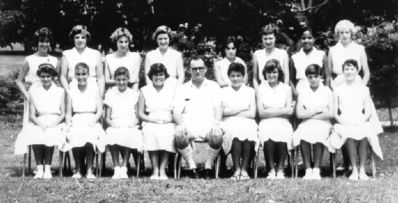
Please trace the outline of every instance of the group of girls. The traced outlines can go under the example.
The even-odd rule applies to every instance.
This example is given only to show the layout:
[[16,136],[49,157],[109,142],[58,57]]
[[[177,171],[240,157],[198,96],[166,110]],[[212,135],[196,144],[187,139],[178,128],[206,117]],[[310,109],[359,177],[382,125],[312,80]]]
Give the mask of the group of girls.
[[[86,46],[91,36],[84,25],[76,25],[69,34],[75,48],[64,51],[61,62],[48,54],[52,37],[48,28],[42,28],[35,33],[38,44],[37,53],[27,57],[16,82],[25,99],[24,119],[23,128],[16,141],[15,154],[27,153],[28,146],[32,146],[37,165],[36,178],[51,178],[51,159],[55,146],[64,151],[72,150],[76,165],[76,173],[72,176],[79,179],[84,173],[87,179],[94,179],[93,162],[96,149],[103,153],[109,145],[114,165],[114,179],[127,178],[127,165],[131,150],[147,151],[153,168],[151,179],[167,180],[166,169],[169,154],[176,152],[174,144],[175,126],[173,121],[174,95],[185,79],[185,72],[181,53],[170,47],[170,27],[160,25],[152,35],[159,47],[147,53],[145,59],[146,86],[138,88],[141,58],[138,53],[128,51],[133,37],[126,28],[117,28],[110,37],[116,46],[116,51],[107,55],[103,64],[99,52]],[[261,32],[261,38],[264,48],[253,52],[253,88],[248,86],[247,66],[243,60],[236,56],[237,44],[234,37],[229,37],[224,45],[225,57],[214,64],[216,81],[222,88],[222,102],[223,120],[221,125],[224,132],[223,151],[232,155],[234,170],[233,179],[249,179],[247,168],[252,152],[263,146],[269,179],[284,179],[284,164],[288,151],[300,145],[306,170],[304,179],[320,179],[320,164],[325,146],[331,153],[342,147],[347,154],[352,170],[349,178],[366,180],[365,166],[369,145],[374,153],[382,158],[377,136],[382,131],[366,84],[370,75],[364,47],[353,41],[354,26],[349,20],[341,20],[334,29],[340,41],[331,49],[328,56],[314,46],[314,37],[311,30],[304,30],[301,38],[302,48],[290,58],[286,51],[274,46],[279,33],[277,27],[270,25],[264,27]],[[62,88],[54,83],[58,77],[58,73]],[[311,144],[313,149],[313,168],[311,164]],[[255,120],[257,114],[260,121],[258,125]],[[356,160],[359,154],[359,170]],[[363,79],[357,74],[363,72]],[[123,161],[119,162],[120,153]]]

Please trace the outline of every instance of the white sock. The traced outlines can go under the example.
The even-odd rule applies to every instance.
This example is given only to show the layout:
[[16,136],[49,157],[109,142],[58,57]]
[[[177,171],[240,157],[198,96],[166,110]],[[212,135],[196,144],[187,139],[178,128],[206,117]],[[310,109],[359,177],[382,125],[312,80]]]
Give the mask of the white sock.
[[37,173],[43,173],[44,171],[44,165],[37,165]]
[[218,155],[221,148],[217,149],[214,149],[210,147],[208,147],[207,152],[207,159],[205,165],[205,169],[212,169],[213,167],[214,162]]
[[177,149],[178,151],[182,156],[187,163],[188,163],[189,169],[196,169],[196,165],[193,159],[193,151],[191,147],[192,146],[187,146],[186,148],[182,149]]

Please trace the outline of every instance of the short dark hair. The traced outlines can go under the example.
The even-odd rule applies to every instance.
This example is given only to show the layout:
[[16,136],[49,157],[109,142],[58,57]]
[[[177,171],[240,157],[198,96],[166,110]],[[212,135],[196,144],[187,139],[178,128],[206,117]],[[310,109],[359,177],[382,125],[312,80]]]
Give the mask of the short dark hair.
[[279,30],[278,26],[277,26],[273,24],[268,24],[261,28],[260,33],[260,37],[264,36],[265,35],[274,34],[276,38],[279,34]]
[[311,75],[321,75],[321,67],[317,64],[311,64],[307,66],[305,70],[305,74],[306,76]]
[[148,74],[147,74],[151,81],[153,76],[153,75],[161,73],[164,73],[167,79],[169,76],[169,75],[165,66],[161,63],[155,63],[151,65]]
[[53,77],[57,77],[58,75],[58,74],[53,65],[48,63],[42,63],[44,64],[40,64],[38,70],[36,71],[36,75],[40,77],[40,74],[43,73],[47,73],[51,75]]
[[46,40],[50,42],[51,44],[53,39],[51,30],[46,27],[43,27],[39,29],[34,33],[34,38],[36,42],[41,42]]
[[75,66],[75,72],[77,72],[77,69],[82,68],[82,69],[86,69],[88,74],[89,74],[90,70],[89,71],[89,66],[85,63],[83,62],[79,62],[81,63],[77,63]]
[[280,64],[279,60],[275,59],[271,59],[267,61],[262,72],[262,73],[265,79],[266,77],[266,73],[269,73],[275,70],[275,68],[278,72],[278,80],[282,82],[284,81],[284,74]]
[[230,64],[228,68],[227,75],[228,73],[228,77],[232,72],[237,72],[242,74],[243,77],[245,74],[245,69],[243,64],[234,62]]
[[353,66],[358,70],[359,70],[358,62],[354,59],[347,59],[343,64],[342,66],[342,70],[344,70],[344,66],[348,65],[352,65]]
[[114,78],[116,78],[118,76],[123,75],[129,78],[129,71],[126,67],[122,66],[120,67],[118,67],[114,72]]
[[87,39],[87,41],[88,43],[91,39],[91,35],[87,28],[87,26],[81,25],[75,25],[72,29],[69,34],[69,37],[72,43],[73,43],[75,35],[80,34],[85,35]]

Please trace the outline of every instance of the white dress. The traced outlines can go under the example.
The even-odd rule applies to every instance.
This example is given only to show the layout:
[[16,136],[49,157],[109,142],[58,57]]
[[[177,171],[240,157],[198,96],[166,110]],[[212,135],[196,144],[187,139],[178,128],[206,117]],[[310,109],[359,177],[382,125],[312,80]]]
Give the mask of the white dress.
[[[259,137],[261,144],[269,140],[276,142],[284,142],[287,144],[288,150],[292,149],[292,139],[293,129],[289,119],[281,117],[273,117],[269,118],[264,118],[260,120],[259,127]],[[286,103],[287,95],[291,92],[289,86],[283,83],[279,82],[277,86],[273,88],[270,87],[268,83],[262,83],[259,87],[260,94],[261,94],[263,99],[262,106],[256,108],[284,108]]]
[[[30,145],[35,145],[42,144],[48,146],[52,146],[61,147],[65,141],[65,134],[63,130],[64,124],[62,123],[54,127],[48,128],[44,131],[37,125],[30,122],[24,126],[19,134],[15,143],[15,154],[18,155],[27,153],[28,147]],[[29,89],[29,93],[34,104],[38,115],[38,119],[45,124],[50,124],[59,119],[61,112],[61,103],[64,102],[64,90],[53,83],[48,90],[44,89],[42,85],[33,86]]]
[[[41,85],[41,83],[40,79],[37,75],[37,71],[40,65],[45,63],[49,63],[50,64],[55,68],[57,67],[58,63],[58,59],[55,57],[50,55],[44,56],[38,56],[37,54],[33,54],[28,56],[25,58],[25,61],[28,65],[28,71],[24,79],[28,88],[32,85]],[[30,102],[25,99],[24,100],[24,105],[23,122],[23,126],[25,126],[29,121],[29,103]]]
[[[241,141],[247,140],[256,143],[257,147],[259,143],[258,134],[258,127],[254,119],[247,118],[234,116],[223,117],[221,127],[225,133],[223,137],[223,150],[227,155],[231,150],[233,139],[236,138]],[[230,86],[226,87],[221,90],[222,107],[228,106],[237,108],[244,107],[250,107],[251,103],[255,101],[255,92],[253,88],[246,86],[242,84],[241,88],[236,91]],[[254,148],[258,150],[258,147]]]
[[[154,88],[152,84],[140,88],[145,101],[145,110],[150,118],[168,120],[172,118],[172,114],[174,97],[174,89],[172,84],[166,85],[159,91]],[[175,144],[174,140],[175,136],[175,123],[158,124],[150,122],[143,122],[142,127],[143,125],[144,146],[144,150],[148,151],[152,151],[163,150],[170,152],[175,153]]]
[[363,122],[362,117],[364,116],[363,111],[365,103],[366,98],[369,97],[369,89],[361,84],[357,83],[350,85],[344,83],[335,88],[335,94],[339,100],[337,105],[341,113],[339,118],[345,123],[343,124],[336,123],[334,126],[335,131],[340,136],[343,144],[347,138],[350,138],[356,140],[367,138],[374,153],[382,159],[383,157],[378,138],[377,133],[373,127],[371,121]]
[[97,86],[93,86],[92,84],[86,84],[88,85],[84,91],[79,91],[77,84],[73,85],[70,85],[70,95],[72,102],[72,110],[74,114],[72,117],[72,120],[69,134],[67,135],[69,140],[65,147],[65,151],[75,147],[83,147],[86,143],[90,143],[96,148],[98,141],[99,137],[106,135],[100,123],[97,121],[94,125],[90,126],[91,122],[95,117],[95,112],[97,111],[96,100],[99,93]]
[[139,124],[134,127],[129,127],[130,123],[137,121],[136,113],[136,109],[138,100],[138,92],[129,88],[127,88],[124,92],[120,92],[117,86],[115,86],[108,90],[105,96],[104,104],[111,108],[111,117],[112,121],[118,124],[121,128],[108,127],[106,131],[106,135],[101,137],[98,142],[98,148],[100,152],[104,152],[106,145],[117,145],[126,147],[132,149],[136,149],[142,152],[143,144],[143,140],[141,131],[139,129]]
[[310,65],[312,64],[316,64],[320,66],[321,68],[323,65],[323,60],[325,55],[325,51],[319,50],[314,47],[313,47],[312,51],[307,54],[301,49],[299,52],[292,55],[292,58],[296,72],[296,78],[298,82],[296,86],[297,91],[299,91],[305,87],[305,86],[309,86],[309,83],[306,77],[305,72],[306,68]]
[[134,82],[134,78],[139,74],[141,58],[140,54],[136,52],[127,52],[126,56],[122,57],[117,57],[115,53],[117,52],[106,55],[105,60],[108,65],[110,73],[111,79],[114,79],[114,73],[117,68],[122,67],[126,67],[129,71],[130,77],[130,82]]
[[[301,140],[305,141],[311,144],[321,143],[329,149],[331,149],[330,144],[328,140],[331,130],[332,126],[329,119],[319,120],[321,119],[303,119],[296,130],[293,135],[293,146],[299,146]],[[328,108],[329,98],[331,98],[332,94],[331,90],[327,87],[320,83],[318,89],[314,91],[308,86],[305,87],[300,91],[298,96],[300,99],[304,108],[305,109],[313,111],[313,110],[321,108],[326,109]]]
[[[170,77],[177,78],[177,66],[180,60],[182,60],[182,56],[181,53],[171,48],[168,48],[166,52],[162,55],[159,49],[159,48],[156,49],[151,51],[146,54],[146,58],[145,59],[149,65],[150,66],[153,64],[157,63],[161,63],[165,66]],[[149,68],[146,73],[144,74],[148,74]]]
[[63,52],[63,56],[67,59],[68,63],[68,80],[72,83],[78,83],[75,79],[75,65],[82,62],[87,64],[89,68],[89,76],[88,81],[89,83],[97,85],[97,72],[96,67],[98,60],[100,60],[101,56],[100,52],[91,48],[87,47],[86,47],[82,53],[79,53],[76,48],[71,48],[73,49],[66,50]]
[[[355,42],[351,42],[347,47],[344,47],[339,41],[335,46],[331,47],[330,52],[332,55],[332,63],[333,65],[332,70],[337,76],[332,82],[332,87],[334,88],[345,82],[345,78],[342,71],[342,64],[348,59],[353,59],[357,61],[359,70],[361,70],[362,67],[360,58],[360,54],[365,52],[364,46],[360,45]],[[378,117],[376,109],[372,99],[371,100],[371,116],[370,120],[374,129],[376,130],[377,134],[383,133],[383,129],[380,121]],[[362,78],[358,75],[355,82],[362,84]]]
[[[220,73],[222,80],[228,83],[229,86],[231,84],[230,80],[228,76],[228,71],[229,65],[232,63],[226,58],[224,58],[216,62],[214,66],[217,67],[219,67],[220,71]],[[239,64],[245,65],[245,63],[241,58],[237,57],[236,57],[234,62],[237,63],[241,63]],[[246,72],[245,74],[247,74]]]
[[273,52],[271,54],[267,54],[265,49],[262,49],[255,51],[253,55],[256,57],[258,65],[258,67],[254,67],[258,69],[258,75],[262,84],[266,79],[265,80],[263,73],[262,73],[265,66],[265,65],[269,60],[274,59],[278,60],[280,64],[281,65],[283,71],[287,71],[283,69],[289,66],[287,65],[289,64],[285,64],[285,59],[288,58],[288,54],[287,54],[286,50],[277,48],[275,48]]

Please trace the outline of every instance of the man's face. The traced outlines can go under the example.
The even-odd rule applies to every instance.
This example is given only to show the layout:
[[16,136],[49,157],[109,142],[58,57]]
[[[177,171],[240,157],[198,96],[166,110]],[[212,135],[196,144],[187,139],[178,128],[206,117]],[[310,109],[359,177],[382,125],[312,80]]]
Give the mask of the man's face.
[[201,59],[197,59],[195,60],[191,60],[190,65],[190,72],[192,77],[192,81],[197,82],[201,82],[205,79],[205,75],[207,71],[207,69],[204,64],[204,61]]

